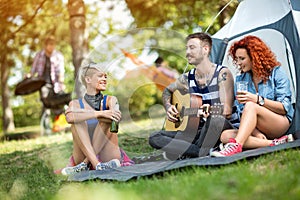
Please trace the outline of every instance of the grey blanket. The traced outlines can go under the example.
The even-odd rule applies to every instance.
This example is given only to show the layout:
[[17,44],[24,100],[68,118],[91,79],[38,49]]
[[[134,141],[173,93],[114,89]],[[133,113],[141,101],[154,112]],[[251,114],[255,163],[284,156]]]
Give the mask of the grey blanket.
[[68,177],[68,181],[85,181],[95,179],[108,180],[127,181],[131,179],[136,178],[143,176],[148,176],[166,171],[191,166],[217,166],[229,164],[243,159],[256,157],[262,155],[286,149],[295,148],[300,147],[300,139],[295,140],[295,141],[271,147],[267,147],[250,150],[244,151],[242,153],[236,154],[232,156],[226,157],[202,157],[190,159],[171,161],[163,161],[147,162],[131,166],[121,167],[114,169],[105,170],[101,171],[92,170],[79,173]]

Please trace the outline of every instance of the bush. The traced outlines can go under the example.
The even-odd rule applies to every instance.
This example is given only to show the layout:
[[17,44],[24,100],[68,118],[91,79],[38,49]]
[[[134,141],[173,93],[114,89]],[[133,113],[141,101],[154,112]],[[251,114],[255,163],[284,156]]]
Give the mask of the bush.
[[122,112],[122,117],[124,120],[134,118],[140,118],[149,111],[149,107],[160,101],[161,97],[161,91],[158,90],[154,83],[147,78],[142,75],[136,77],[123,79],[118,84],[114,93],[115,96],[117,96],[120,103],[120,108]]
[[14,122],[16,127],[22,127],[35,125],[39,125],[42,109],[42,104],[40,101],[38,92],[33,94],[29,95],[23,97],[22,100],[25,101],[18,106],[14,107],[13,108],[14,118]]

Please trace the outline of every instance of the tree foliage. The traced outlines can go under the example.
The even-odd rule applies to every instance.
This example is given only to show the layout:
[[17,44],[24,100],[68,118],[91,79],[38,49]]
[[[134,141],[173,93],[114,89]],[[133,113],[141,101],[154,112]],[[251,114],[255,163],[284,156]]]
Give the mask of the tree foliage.
[[[186,62],[182,59],[178,59],[178,56],[184,56],[181,52],[185,50],[185,41],[181,39],[193,32],[200,31],[206,31],[211,34],[213,34],[226,24],[236,9],[238,1],[231,0],[184,0],[186,1],[178,0],[160,0],[162,1],[152,0],[145,1],[141,0],[126,0],[128,8],[135,19],[132,27],[142,28],[147,27],[154,27],[167,30],[163,34],[159,33],[153,36],[148,40],[150,43],[148,47],[159,54],[163,58],[168,61],[171,67],[176,68],[179,72],[183,72],[186,68]],[[183,37],[178,37],[178,33],[182,34]],[[175,56],[174,52],[178,52],[177,56]],[[169,34],[173,31],[173,35]]]
[[[30,69],[34,55],[38,51],[42,48],[43,40],[45,36],[51,34],[55,35],[58,41],[57,48],[66,55],[66,64],[68,61],[68,57],[65,53],[69,52],[68,47],[69,42],[68,25],[68,16],[61,0],[48,1],[46,0],[14,0],[10,1],[5,1],[0,3],[0,30],[1,32],[0,39],[3,45],[0,46],[1,84],[1,95],[3,123],[3,130],[6,131],[14,128],[12,111],[10,102],[18,100],[13,95],[14,87],[17,82],[21,80]],[[29,104],[31,102],[24,102]]]
[[157,103],[162,103],[157,99],[161,99],[161,95],[162,93],[157,90],[155,84],[145,77],[140,74],[135,74],[137,75],[126,79],[123,79],[118,82],[118,86],[114,93],[118,98],[121,103],[122,118],[125,120],[134,120],[140,118],[144,115],[148,113],[149,107]]
[[[103,57],[97,61],[112,61],[124,57],[120,51],[121,46],[138,56],[142,53],[145,48],[149,49],[149,53],[155,52],[167,60],[172,68],[176,68],[179,72],[183,72],[186,66],[184,43],[184,36],[192,32],[201,30],[205,31],[212,22],[212,26],[208,31],[211,35],[225,24],[234,11],[237,5],[237,0],[232,2],[213,23],[213,19],[220,10],[227,4],[230,0],[160,0],[125,0],[128,9],[132,15],[130,27],[124,26],[125,19],[116,20],[113,14],[99,17],[101,13],[115,13],[117,7],[125,2],[103,0],[89,6],[85,5],[85,14],[86,23],[84,35],[80,34],[71,39],[68,6],[61,0],[12,0],[8,1],[0,0],[0,39],[2,43],[0,47],[1,87],[1,104],[0,113],[3,117],[4,129],[9,127],[8,121],[13,122],[13,112],[18,120],[31,113],[26,111],[20,112],[17,108],[11,109],[11,102],[13,107],[18,107],[22,110],[26,110],[32,101],[31,96],[25,97],[15,97],[13,93],[16,83],[30,70],[35,53],[42,48],[42,41],[47,34],[54,34],[58,40],[57,47],[64,55],[65,59],[67,91],[71,92],[74,88],[74,70],[72,60],[74,56],[70,43],[81,39],[89,34],[88,47],[92,51],[102,51]],[[121,98],[129,99],[128,107],[135,113],[146,111],[147,105],[160,100],[160,96],[153,93],[153,85],[144,85],[138,89],[133,83],[127,83],[118,88],[119,81],[112,80],[112,94],[118,94],[122,90],[131,92],[129,97],[120,94]],[[120,35],[117,41],[107,40],[113,35]],[[127,37],[134,41],[123,46],[124,39],[127,43]],[[153,27],[155,31],[145,31],[141,29]],[[81,0],[70,0],[70,2],[86,3]],[[110,48],[102,50],[105,42]],[[125,58],[118,66],[123,67]],[[83,59],[79,57],[77,64]],[[81,43],[86,48],[86,43]],[[39,95],[33,94],[34,98]],[[115,52],[116,47],[120,49]],[[144,101],[136,100],[140,98]],[[34,107],[39,105],[34,103]]]
[[42,112],[42,104],[40,100],[39,94],[38,92],[22,97],[22,101],[25,102],[21,104],[12,108],[13,109],[14,117],[14,122],[16,127],[22,127],[38,125],[40,124],[40,120]]
[[[186,33],[190,33],[195,30],[199,30],[199,27],[203,29],[203,31],[209,26],[213,19],[217,14],[230,0],[184,0],[186,1],[178,0],[146,0],[148,1],[140,0],[125,0],[135,20],[136,27],[162,27],[169,28],[175,30],[181,30]],[[233,1],[223,12],[221,12],[220,16],[209,31],[212,35],[214,33],[227,22],[228,18],[232,15],[237,5],[237,1]]]

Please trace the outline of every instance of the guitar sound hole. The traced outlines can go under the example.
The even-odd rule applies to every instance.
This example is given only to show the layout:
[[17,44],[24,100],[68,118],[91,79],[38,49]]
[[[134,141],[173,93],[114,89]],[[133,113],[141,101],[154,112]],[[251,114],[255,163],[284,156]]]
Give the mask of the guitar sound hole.
[[182,121],[180,118],[181,117],[177,117],[177,121],[175,123],[175,128],[177,128],[181,125]]

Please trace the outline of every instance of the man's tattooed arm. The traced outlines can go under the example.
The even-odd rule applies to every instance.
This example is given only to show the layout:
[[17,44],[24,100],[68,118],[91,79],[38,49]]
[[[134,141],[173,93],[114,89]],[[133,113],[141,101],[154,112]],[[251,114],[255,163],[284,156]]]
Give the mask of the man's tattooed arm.
[[171,105],[171,99],[172,93],[168,87],[163,91],[162,98],[163,104],[166,111],[168,110]]
[[233,93],[234,87],[234,82],[233,77],[229,69],[227,68],[225,68],[221,70],[221,71],[218,78],[219,88],[219,92],[221,104],[222,102],[224,106],[223,114],[228,120],[231,116],[232,112],[232,108],[234,100],[234,91]]
[[226,81],[227,80],[227,76],[228,76],[227,72],[225,72],[221,74],[221,79],[220,77],[219,82]]
[[175,82],[171,84],[163,91],[162,98],[163,104],[166,110],[172,105],[171,102],[171,98],[174,91],[177,90],[181,91],[181,93],[187,93],[188,91],[188,78],[187,74],[182,74]]

